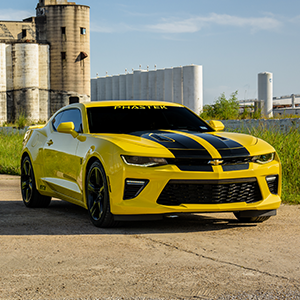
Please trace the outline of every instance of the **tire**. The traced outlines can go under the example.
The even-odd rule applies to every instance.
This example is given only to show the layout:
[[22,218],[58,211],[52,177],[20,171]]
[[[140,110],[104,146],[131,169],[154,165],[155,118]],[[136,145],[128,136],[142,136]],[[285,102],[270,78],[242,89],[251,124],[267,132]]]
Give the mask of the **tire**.
[[110,210],[110,205],[109,194],[106,176],[104,169],[99,161],[95,161],[90,167],[87,173],[86,179],[85,192],[88,210],[89,217],[92,223],[97,227],[106,228],[113,227],[118,223],[114,221],[114,217]]
[[235,216],[238,220],[239,221],[243,223],[260,223],[265,221],[269,219],[271,217],[269,216],[264,216],[248,217],[240,217],[240,213],[238,212],[234,213]]
[[25,156],[22,161],[21,166],[21,192],[23,201],[26,207],[33,208],[43,208],[48,207],[51,201],[51,197],[41,195],[36,188],[35,178],[34,173],[30,159],[28,156]]

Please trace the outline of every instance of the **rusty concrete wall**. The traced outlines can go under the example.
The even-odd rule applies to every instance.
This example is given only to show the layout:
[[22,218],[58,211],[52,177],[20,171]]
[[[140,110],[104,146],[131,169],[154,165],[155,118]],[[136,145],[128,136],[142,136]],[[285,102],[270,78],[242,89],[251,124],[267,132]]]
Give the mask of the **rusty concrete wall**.
[[2,42],[17,41],[36,40],[36,26],[33,17],[32,21],[25,22],[23,21],[0,21],[0,42]]
[[[90,101],[90,34],[89,7],[72,3],[64,4],[59,4],[63,1],[47,1],[40,0],[37,9],[37,16],[36,20],[37,26],[37,35],[40,41],[48,41],[50,44],[50,59],[51,63],[50,68],[51,103],[50,112],[67,104],[71,101],[67,97],[78,97],[80,101]],[[55,93],[58,96],[55,98]]]

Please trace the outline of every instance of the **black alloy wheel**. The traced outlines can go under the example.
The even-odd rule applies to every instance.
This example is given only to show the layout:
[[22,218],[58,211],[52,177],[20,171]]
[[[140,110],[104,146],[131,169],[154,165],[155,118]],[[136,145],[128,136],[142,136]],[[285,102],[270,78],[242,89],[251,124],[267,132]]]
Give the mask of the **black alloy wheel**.
[[112,227],[116,225],[113,215],[110,211],[110,207],[109,194],[106,176],[105,172],[102,166],[99,161],[95,161],[90,167],[87,174],[86,181],[86,198],[89,216],[92,223],[97,227],[101,227],[105,228]]
[[29,156],[25,156],[22,161],[21,166],[21,192],[23,201],[26,206],[32,208],[36,208],[38,207],[43,208],[47,207],[50,203],[51,201],[51,197],[47,196],[41,195],[36,188],[34,172],[32,166]]

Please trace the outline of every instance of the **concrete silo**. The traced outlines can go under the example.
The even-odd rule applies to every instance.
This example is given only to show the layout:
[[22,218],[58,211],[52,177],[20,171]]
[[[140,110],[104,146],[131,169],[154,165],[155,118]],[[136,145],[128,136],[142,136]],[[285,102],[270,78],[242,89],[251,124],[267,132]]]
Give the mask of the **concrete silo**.
[[4,43],[0,43],[0,125],[5,122],[7,121],[7,117],[6,92],[6,44]]
[[263,115],[268,118],[273,117],[273,74],[269,72],[258,73],[258,98],[260,105],[261,110]]
[[39,121],[39,45],[35,43],[17,43],[12,45],[12,49],[11,54],[13,64],[12,69],[13,86],[14,90],[13,93],[13,98],[15,111],[11,113],[15,114],[15,118],[18,118],[20,114],[24,114],[30,119],[34,121]]
[[90,7],[83,5],[78,5],[74,2],[69,2],[66,0],[39,0],[36,11],[37,40],[50,44],[50,61],[51,109],[51,113],[65,105],[76,102],[83,102],[90,101],[90,16],[89,18]]

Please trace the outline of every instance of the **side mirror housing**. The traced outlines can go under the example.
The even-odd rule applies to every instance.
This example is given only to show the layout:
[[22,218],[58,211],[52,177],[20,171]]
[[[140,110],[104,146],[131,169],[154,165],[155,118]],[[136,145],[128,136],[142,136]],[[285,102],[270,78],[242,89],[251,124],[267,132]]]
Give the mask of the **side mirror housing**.
[[209,124],[214,130],[219,131],[223,131],[225,127],[223,123],[220,121],[211,120],[209,123]]
[[66,133],[71,134],[75,139],[79,134],[74,130],[75,128],[75,126],[73,122],[64,122],[62,123],[58,126],[57,131],[61,133]]

